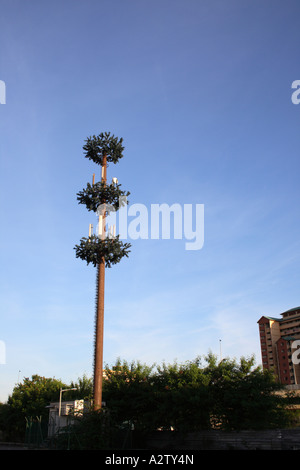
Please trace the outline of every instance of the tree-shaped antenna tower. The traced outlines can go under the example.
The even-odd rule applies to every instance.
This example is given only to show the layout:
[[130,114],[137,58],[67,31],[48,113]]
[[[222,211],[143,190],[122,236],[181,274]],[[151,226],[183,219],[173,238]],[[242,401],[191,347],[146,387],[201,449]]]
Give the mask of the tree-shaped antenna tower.
[[94,410],[101,410],[102,402],[103,358],[104,307],[105,273],[105,268],[117,263],[128,254],[131,244],[120,242],[119,235],[115,236],[115,227],[110,227],[111,231],[106,229],[106,218],[111,210],[117,211],[122,204],[128,204],[127,196],[131,193],[121,190],[116,178],[113,179],[111,184],[107,184],[107,170],[108,162],[117,163],[119,159],[123,157],[123,138],[119,139],[109,133],[103,133],[87,138],[83,147],[86,158],[101,166],[101,177],[99,182],[95,183],[95,175],[93,175],[93,184],[87,183],[87,187],[77,194],[77,199],[80,204],[85,204],[87,209],[97,213],[99,222],[97,234],[93,234],[93,227],[90,223],[88,238],[84,237],[80,240],[80,244],[75,246],[76,256],[97,267],[95,330],[94,355]]

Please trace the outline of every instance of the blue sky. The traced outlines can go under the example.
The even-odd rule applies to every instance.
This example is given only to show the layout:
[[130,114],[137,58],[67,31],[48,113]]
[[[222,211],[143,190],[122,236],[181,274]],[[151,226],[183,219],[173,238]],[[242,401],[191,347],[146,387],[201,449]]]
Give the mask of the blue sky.
[[291,102],[291,82],[300,79],[298,44],[300,37],[299,18],[300,8],[298,0],[88,0],[39,1],[3,0],[1,4],[0,27],[0,79],[6,83],[6,105],[0,105],[0,166],[1,264],[0,294],[1,316],[0,339],[6,346],[6,362],[0,365],[0,400],[5,401],[17,381],[35,374],[62,379],[67,383],[85,374],[92,376],[94,324],[95,269],[75,257],[73,247],[88,231],[88,223],[95,223],[93,214],[77,204],[76,195],[100,169],[83,157],[82,147],[87,136],[107,131],[124,138],[124,159],[108,168],[109,178],[116,176],[124,189],[131,192],[129,204],[205,204],[204,248],[197,251],[185,251],[183,240],[134,240],[130,257],[106,272],[104,361],[110,365],[118,358],[154,363],[191,360],[210,351],[219,354],[221,341],[223,358],[255,355],[260,364],[260,351],[257,322],[261,315],[278,316],[281,312],[299,305],[300,228],[299,205],[299,155],[300,107]]

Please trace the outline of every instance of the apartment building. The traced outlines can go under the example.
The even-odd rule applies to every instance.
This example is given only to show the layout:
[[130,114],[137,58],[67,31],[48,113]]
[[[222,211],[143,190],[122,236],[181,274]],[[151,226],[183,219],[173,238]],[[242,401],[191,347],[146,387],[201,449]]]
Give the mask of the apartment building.
[[260,339],[262,362],[263,368],[268,369],[272,369],[277,376],[280,382],[285,385],[292,386],[300,385],[300,307],[296,307],[281,313],[281,318],[276,318],[267,316],[263,316],[258,320]]

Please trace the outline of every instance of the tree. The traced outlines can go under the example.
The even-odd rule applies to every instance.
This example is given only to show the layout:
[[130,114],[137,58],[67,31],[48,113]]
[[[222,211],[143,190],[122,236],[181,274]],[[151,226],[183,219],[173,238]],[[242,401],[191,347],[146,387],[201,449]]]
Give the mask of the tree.
[[218,428],[225,430],[254,429],[269,429],[287,425],[289,416],[286,410],[287,400],[274,393],[282,388],[271,373],[254,364],[254,356],[247,359],[242,357],[239,362],[234,359],[224,359],[219,363],[216,356],[209,353],[202,364],[200,357],[182,364],[177,363],[148,367],[137,362],[128,363],[118,360],[115,366],[106,368],[107,379],[104,385],[104,392],[107,408],[119,424],[125,421],[131,421],[137,430],[150,431],[160,428],[184,432]]
[[154,378],[154,387],[156,391],[157,415],[157,427],[161,427],[167,429],[171,428],[178,431],[190,431],[202,429],[208,429],[210,426],[210,417],[211,403],[210,392],[208,386],[208,379],[203,370],[199,356],[193,361],[188,361],[182,364],[175,363],[173,364],[163,364],[157,368],[157,372]]
[[208,364],[205,372],[209,378],[209,386],[213,403],[211,410],[212,420],[213,425],[225,430],[256,429],[269,429],[286,425],[289,418],[286,408],[287,400],[283,398],[275,392],[283,388],[281,384],[277,382],[273,374],[269,370],[264,370],[259,366],[255,367],[254,355],[247,359],[242,357],[239,363],[234,359],[225,359],[217,364],[216,357],[210,354],[207,357]]
[[25,418],[32,417],[32,418],[41,417],[43,421],[48,422],[49,410],[47,407],[50,402],[54,402],[59,400],[59,390],[66,387],[65,383],[55,379],[42,377],[38,375],[34,375],[30,378],[24,378],[24,381],[15,386],[12,393],[9,397],[7,403],[1,407],[0,414],[0,428],[5,432],[7,437],[10,436],[12,440],[23,439],[25,432]]
[[[103,396],[106,406],[100,413],[94,410],[76,417],[76,424],[70,430],[71,434],[61,434],[57,442],[58,446],[66,445],[66,439],[70,445],[69,437],[72,436],[70,448],[91,449],[115,448],[126,443],[133,427],[135,432],[131,436],[136,448],[144,448],[145,438],[149,433],[158,429],[172,430],[183,433],[215,429],[234,431],[245,429],[269,429],[283,427],[288,423],[289,415],[285,408],[289,402],[289,398],[282,398],[276,393],[282,386],[278,384],[271,373],[255,366],[254,357],[242,358],[238,361],[234,359],[224,359],[220,362],[212,353],[207,356],[183,363],[166,364],[149,366],[138,361],[130,362],[118,359],[113,366],[106,365],[103,388]],[[82,399],[91,389],[89,379],[85,378],[70,385],[75,387],[81,384],[79,392],[67,392],[83,394]]]
[[[43,423],[48,423],[49,411],[48,405],[52,402],[58,402],[61,388],[66,389],[62,397],[64,401],[83,399],[90,400],[92,396],[92,379],[84,375],[68,385],[57,379],[43,377],[36,374],[29,378],[24,378],[23,382],[16,385],[8,399],[7,403],[0,405],[0,428],[4,433],[7,439],[13,441],[24,438],[26,421],[26,418],[41,418]],[[76,388],[76,390],[67,390],[67,389]]]
[[[65,398],[70,399],[78,399],[76,400],[82,399],[88,401],[92,400],[93,392],[93,380],[84,374],[82,378],[78,378],[76,382],[72,381],[69,387],[72,388],[76,388],[76,390],[72,391],[65,392]],[[71,398],[68,397],[70,396]]]
[[142,430],[149,427],[149,423],[155,414],[155,402],[153,392],[153,378],[152,371],[154,366],[149,366],[138,361],[129,362],[118,359],[112,369],[106,364],[105,373],[105,378],[103,390],[104,397],[107,404],[107,408],[114,422],[120,424],[124,422],[130,422],[135,425],[135,429]]

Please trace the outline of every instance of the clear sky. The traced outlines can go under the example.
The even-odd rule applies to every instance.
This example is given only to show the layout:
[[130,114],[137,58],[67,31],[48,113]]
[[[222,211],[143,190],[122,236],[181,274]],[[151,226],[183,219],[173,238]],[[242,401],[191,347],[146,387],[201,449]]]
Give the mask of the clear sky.
[[130,204],[204,204],[204,245],[200,251],[187,251],[183,240],[132,240],[131,255],[106,272],[104,362],[112,365],[117,358],[155,363],[192,360],[211,351],[224,357],[255,356],[258,365],[261,361],[257,321],[263,315],[279,316],[281,312],[299,305],[300,234],[299,199],[300,106],[291,103],[292,81],[300,79],[300,5],[298,0],[27,0],[2,0],[0,7],[0,79],[6,84],[6,104],[0,104],[1,200],[0,340],[5,346],[5,364],[0,364],[0,400],[5,401],[18,380],[37,374],[70,382],[86,374],[92,377],[96,270],[75,257],[74,247],[82,236],[87,236],[89,223],[95,223],[95,216],[77,203],[76,193],[84,188],[98,167],[84,158],[82,147],[87,136],[107,131],[124,138],[124,159],[108,168],[109,178],[117,176],[124,190],[131,191]]

